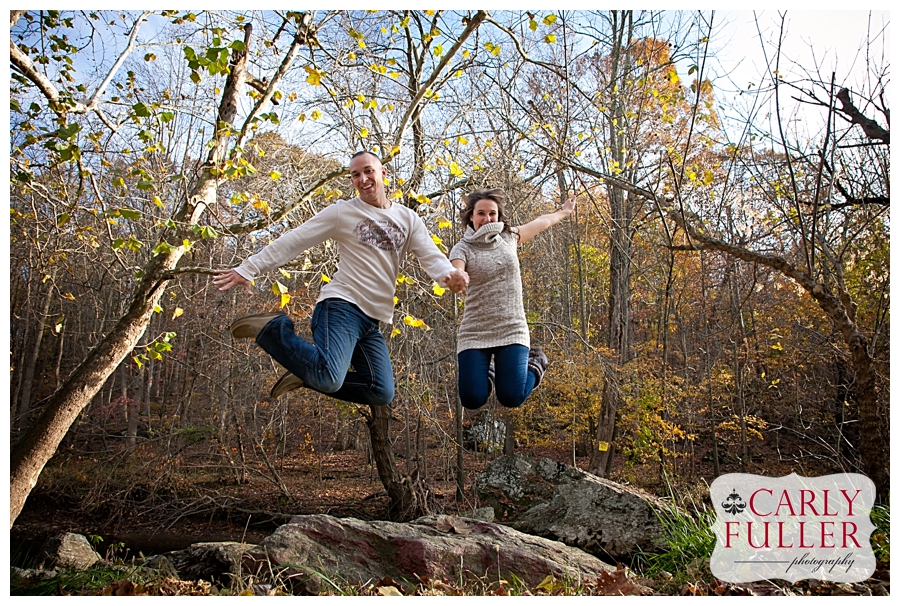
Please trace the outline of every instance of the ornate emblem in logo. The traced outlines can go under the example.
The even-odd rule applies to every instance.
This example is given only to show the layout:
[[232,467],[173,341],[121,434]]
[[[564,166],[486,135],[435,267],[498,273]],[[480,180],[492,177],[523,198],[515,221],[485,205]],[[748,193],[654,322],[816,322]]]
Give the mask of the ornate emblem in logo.
[[741,498],[734,488],[731,493],[721,505],[724,511],[734,515],[741,513],[746,507],[746,503]]
[[396,251],[400,249],[405,241],[406,235],[402,229],[391,221],[378,221],[366,219],[356,224],[355,233],[359,241],[367,245],[381,250],[392,251]]

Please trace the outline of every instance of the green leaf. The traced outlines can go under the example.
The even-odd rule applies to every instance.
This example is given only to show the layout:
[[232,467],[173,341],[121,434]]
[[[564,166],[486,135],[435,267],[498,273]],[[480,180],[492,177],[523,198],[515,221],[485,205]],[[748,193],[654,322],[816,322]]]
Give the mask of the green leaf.
[[202,239],[209,238],[218,238],[218,233],[210,226],[203,226],[200,231],[201,237]]
[[70,219],[70,215],[67,213],[62,213],[57,219],[57,227],[60,227],[66,224]]
[[141,217],[141,213],[136,210],[124,208],[119,208],[118,213],[124,218],[134,220],[139,220]]
[[229,48],[233,50],[242,51],[246,50],[246,46],[243,41],[238,40],[234,40],[229,44]]
[[166,254],[170,253],[174,248],[165,242],[160,242],[152,251],[153,256],[156,256],[160,254]]
[[132,108],[137,116],[142,117],[150,117],[151,113],[147,105],[141,102],[140,102],[132,106]]

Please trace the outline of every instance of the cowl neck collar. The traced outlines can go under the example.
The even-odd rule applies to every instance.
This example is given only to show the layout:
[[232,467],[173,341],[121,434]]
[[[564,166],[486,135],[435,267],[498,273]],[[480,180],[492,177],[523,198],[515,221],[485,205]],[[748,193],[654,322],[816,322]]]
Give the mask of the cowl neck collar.
[[484,225],[476,231],[471,226],[467,226],[466,232],[464,236],[464,241],[474,245],[487,246],[495,246],[501,242],[501,237],[500,235],[504,227],[504,222],[492,222]]

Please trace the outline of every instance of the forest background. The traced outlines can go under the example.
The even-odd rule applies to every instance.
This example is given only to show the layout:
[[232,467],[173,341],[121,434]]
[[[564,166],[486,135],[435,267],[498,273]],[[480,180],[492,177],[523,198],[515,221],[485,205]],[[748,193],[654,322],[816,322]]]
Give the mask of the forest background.
[[[383,503],[393,519],[409,519],[426,510],[475,507],[469,487],[476,469],[502,449],[463,449],[464,427],[500,419],[512,429],[505,447],[548,456],[659,494],[705,495],[705,482],[732,470],[777,476],[857,471],[872,477],[883,501],[889,489],[889,25],[882,13],[869,18],[855,57],[835,60],[813,40],[801,57],[784,53],[790,14],[760,24],[754,50],[764,68],[752,82],[730,82],[717,70],[724,47],[722,16],[714,12],[464,11],[172,11],[12,11],[10,21],[10,343],[11,527],[27,502],[115,523],[144,518],[166,525],[191,516],[279,519],[311,510],[372,516],[371,503]],[[455,330],[465,300],[440,289],[409,258],[398,281],[395,323],[386,329],[399,394],[390,409],[364,409],[301,390],[275,401],[266,394],[282,370],[253,345],[230,341],[228,323],[244,314],[283,308],[304,331],[320,286],[334,274],[337,252],[328,242],[255,282],[254,296],[209,286],[211,268],[230,267],[331,202],[354,195],[345,171],[349,156],[362,148],[380,154],[389,170],[388,195],[420,213],[438,245],[447,251],[463,232],[457,220],[461,197],[477,187],[504,187],[516,225],[555,208],[570,194],[580,197],[577,213],[521,249],[525,302],[533,339],[552,359],[547,378],[523,408],[510,412],[491,404],[478,415],[459,415],[455,393]]]

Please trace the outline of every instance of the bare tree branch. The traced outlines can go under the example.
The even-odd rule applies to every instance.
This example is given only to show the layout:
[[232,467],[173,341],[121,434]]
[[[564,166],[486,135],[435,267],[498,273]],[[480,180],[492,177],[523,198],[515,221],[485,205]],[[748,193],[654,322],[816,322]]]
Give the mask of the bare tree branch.
[[840,111],[847,116],[852,123],[860,125],[868,138],[880,140],[886,145],[890,145],[890,132],[879,125],[875,120],[871,119],[864,115],[855,107],[850,98],[850,93],[848,89],[842,88],[836,96],[842,105]]

